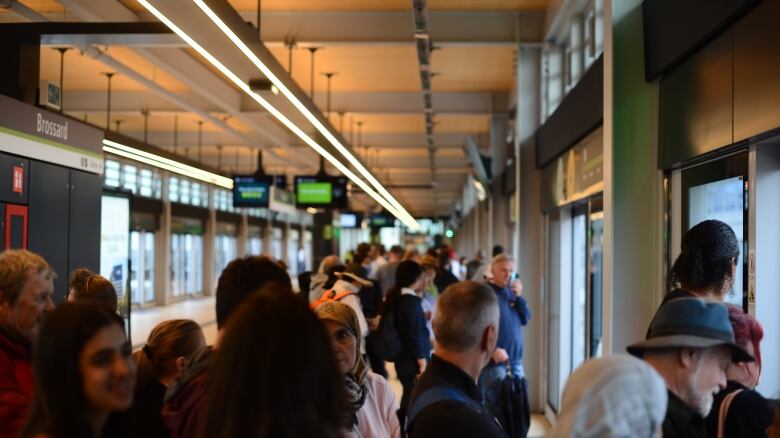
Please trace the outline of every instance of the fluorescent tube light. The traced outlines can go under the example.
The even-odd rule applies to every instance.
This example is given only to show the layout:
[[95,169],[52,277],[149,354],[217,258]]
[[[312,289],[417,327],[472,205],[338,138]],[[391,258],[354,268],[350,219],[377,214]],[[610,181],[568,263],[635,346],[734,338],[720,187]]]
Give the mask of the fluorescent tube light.
[[[251,89],[249,85],[230,70],[209,52],[146,0],[138,0],[140,4],[172,30],[188,44],[243,91],[274,116],[284,125],[322,156],[342,173],[355,183],[377,202],[412,229],[418,229],[419,225],[403,208],[399,209],[377,193],[362,180],[331,154],[323,148],[302,130],[266,100]],[[281,81],[275,77],[269,77],[285,95],[291,94]],[[302,105],[299,100],[298,104]]]
[[383,196],[390,202],[401,215],[397,217],[404,223],[413,223],[412,229],[420,229],[416,221],[404,208],[385,188],[374,176],[333,134],[286,86],[249,48],[215,12],[202,0],[192,0],[212,21],[245,55],[279,90],[318,130],[374,187]]
[[169,159],[155,154],[150,153],[109,140],[103,139],[103,150],[109,153],[127,158],[179,174],[184,176],[220,186],[229,189],[233,189],[233,183],[232,179]]

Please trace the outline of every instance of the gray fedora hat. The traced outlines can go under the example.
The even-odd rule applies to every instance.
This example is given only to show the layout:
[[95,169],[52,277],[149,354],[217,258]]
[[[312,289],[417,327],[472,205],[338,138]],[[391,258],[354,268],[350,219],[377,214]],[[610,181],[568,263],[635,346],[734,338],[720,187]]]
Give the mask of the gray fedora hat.
[[731,349],[733,362],[751,362],[755,360],[745,349],[736,344],[732,326],[728,316],[728,311],[725,305],[698,298],[682,298],[672,300],[664,304],[658,309],[650,327],[649,335],[646,340],[627,347],[627,352],[641,358],[645,351],[655,349],[680,348],[706,348],[724,346]]

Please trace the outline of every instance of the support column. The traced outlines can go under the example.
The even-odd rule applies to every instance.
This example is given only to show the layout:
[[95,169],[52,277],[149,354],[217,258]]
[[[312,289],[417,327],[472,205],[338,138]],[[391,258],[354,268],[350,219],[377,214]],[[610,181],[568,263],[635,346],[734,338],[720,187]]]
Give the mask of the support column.
[[542,214],[540,210],[541,173],[535,166],[535,133],[540,124],[542,87],[541,69],[542,47],[534,45],[527,46],[521,44],[518,48],[517,85],[517,101],[513,150],[516,165],[514,169],[515,189],[511,215],[515,218],[512,229],[512,254],[516,261],[518,273],[524,285],[524,295],[534,316],[524,330],[524,366],[529,377],[529,400],[532,412],[543,412],[545,404],[544,383],[547,379],[545,363],[547,342],[545,330],[544,293],[542,287],[543,283],[545,253],[543,247],[544,231]]
[[237,249],[236,253],[237,257],[242,257],[246,255],[248,251],[249,245],[248,241],[249,239],[249,232],[248,215],[246,211],[244,210],[241,215],[241,222],[239,226],[237,238]]
[[281,258],[289,267],[290,259],[289,249],[290,231],[291,227],[290,226],[290,221],[288,217],[285,221],[283,229],[282,247],[281,254]]
[[213,295],[215,290],[218,277],[215,276],[216,250],[215,246],[216,230],[216,212],[214,199],[215,197],[215,189],[209,186],[208,193],[208,200],[209,210],[205,228],[205,232],[203,238],[203,295],[208,296]]
[[167,305],[170,299],[171,291],[171,242],[172,237],[171,228],[171,204],[168,197],[169,179],[169,173],[163,172],[161,178],[162,187],[161,194],[163,207],[162,212],[159,218],[159,229],[156,234],[155,241],[155,304],[159,306],[163,306]]
[[266,215],[264,224],[261,231],[262,239],[262,255],[271,255],[271,225],[273,216],[273,212],[270,210],[266,210]]
[[612,32],[605,41],[604,129],[605,185],[604,201],[605,229],[604,264],[604,351],[624,354],[626,346],[644,338],[664,288],[661,265],[664,261],[663,242],[663,206],[662,175],[657,166],[657,82],[649,83],[645,82],[642,7],[642,0],[605,2],[605,20],[608,32]]
[[333,226],[332,228],[333,216],[331,212],[323,212],[314,214],[314,222],[312,231],[313,241],[313,267],[318,267],[324,257],[336,253],[336,248],[334,243]]

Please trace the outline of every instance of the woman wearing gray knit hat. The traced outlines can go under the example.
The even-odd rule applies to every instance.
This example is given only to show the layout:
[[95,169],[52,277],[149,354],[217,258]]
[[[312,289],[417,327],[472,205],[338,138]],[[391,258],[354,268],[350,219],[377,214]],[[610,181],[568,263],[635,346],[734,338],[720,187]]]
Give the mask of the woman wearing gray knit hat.
[[317,306],[314,311],[323,322],[331,341],[339,372],[343,375],[348,399],[348,405],[344,415],[344,424],[348,437],[400,437],[400,427],[397,415],[398,405],[393,392],[387,381],[380,375],[370,372],[360,351],[361,330],[357,314],[349,305],[336,301],[330,301]]
[[667,391],[665,382],[651,366],[639,359],[626,355],[615,355],[607,357],[590,360],[578,368],[569,378],[563,396],[561,412],[555,428],[550,436],[554,438],[584,438],[588,437],[611,438],[651,438],[659,435],[667,407]]

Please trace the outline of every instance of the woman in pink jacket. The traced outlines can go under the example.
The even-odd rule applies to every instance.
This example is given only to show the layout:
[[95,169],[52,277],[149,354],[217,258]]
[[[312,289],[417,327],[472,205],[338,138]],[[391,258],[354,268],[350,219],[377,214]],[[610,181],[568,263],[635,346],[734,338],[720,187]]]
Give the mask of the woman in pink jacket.
[[400,437],[400,427],[397,415],[398,405],[391,387],[382,376],[369,371],[364,359],[360,352],[361,329],[356,312],[349,306],[336,300],[319,305],[314,311],[323,322],[331,341],[339,371],[344,377],[349,409],[344,414],[344,426],[349,437]]

